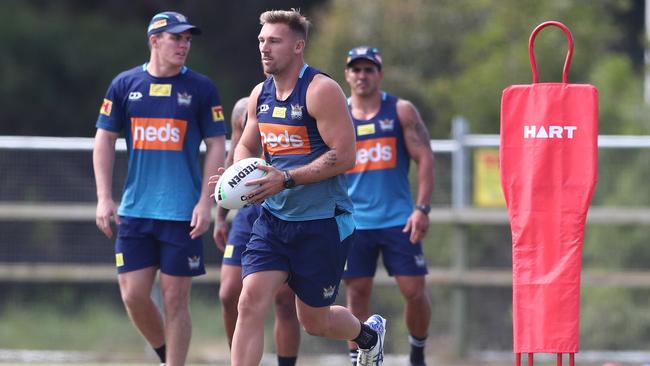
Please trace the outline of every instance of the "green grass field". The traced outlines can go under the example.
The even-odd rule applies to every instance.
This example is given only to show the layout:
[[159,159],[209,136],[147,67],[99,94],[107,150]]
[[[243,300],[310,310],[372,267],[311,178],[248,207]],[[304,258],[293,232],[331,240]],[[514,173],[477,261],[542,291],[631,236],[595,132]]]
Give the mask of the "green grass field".
[[[51,366],[67,365],[84,366],[144,366],[159,365],[153,358],[150,362],[117,362],[113,361],[99,362],[51,362],[39,361],[9,362],[0,362],[0,366],[22,366],[26,365]],[[340,365],[345,366],[349,364],[346,354],[339,355],[320,355],[316,356],[304,355],[300,355],[298,362],[298,366],[327,366]],[[386,355],[384,366],[395,366],[407,364],[407,355]],[[223,366],[230,365],[229,359],[218,359],[206,360],[202,362],[189,362],[187,366],[204,366],[202,365]],[[278,364],[273,354],[265,354],[260,366],[274,366]],[[428,359],[429,365],[450,366],[468,366],[469,364],[462,364],[442,363],[438,360]]]
[[[61,286],[46,285],[32,287],[20,286],[19,291],[6,287],[3,292],[6,296],[0,303],[0,366],[21,365],[133,366],[158,365],[154,353],[131,324],[120,301],[116,285],[100,287],[96,285],[72,289]],[[193,336],[188,358],[188,365],[229,365],[229,352],[223,328],[218,300],[218,288],[211,286],[196,286],[192,293],[191,309],[193,321]],[[349,366],[346,343],[309,336],[302,333],[298,366]],[[514,365],[514,360],[507,351],[498,360],[483,361],[479,355],[462,360],[455,358],[448,339],[434,331],[427,344],[428,366],[501,366]],[[388,313],[391,320],[388,327],[387,350],[384,366],[400,366],[408,364],[406,355],[408,348],[399,310],[401,305],[397,304],[377,304],[385,310],[398,309],[393,313]],[[273,319],[270,313],[266,325],[266,348],[262,366],[276,366],[271,332]],[[602,366],[604,362],[584,362],[578,353],[575,363],[584,366]],[[536,359],[536,366],[555,365],[554,358]],[[638,363],[619,363],[620,366],[641,365]]]
[[[156,356],[130,322],[119,299],[119,292],[116,285],[73,287],[50,285],[29,286],[6,289],[4,301],[0,301],[0,362],[43,362],[47,364],[60,363],[104,362],[124,365],[132,363],[155,364]],[[193,329],[188,361],[193,364],[228,365],[229,351],[223,328],[218,297],[218,286],[194,286],[192,292],[191,307]],[[301,341],[301,365],[347,365],[347,345],[343,342],[314,337],[303,333]],[[407,341],[403,333],[401,321],[395,321],[389,329],[395,336],[387,341],[388,352],[392,355],[402,355],[407,352]],[[272,312],[270,312],[266,326],[266,364],[276,365],[272,338]],[[49,350],[67,352],[64,359],[31,357],[28,351],[43,352]],[[28,356],[21,355],[17,350],[26,350]],[[393,314],[393,319],[397,319],[401,314]],[[308,358],[315,355],[325,355],[312,359]],[[3,350],[10,354],[3,357]]]

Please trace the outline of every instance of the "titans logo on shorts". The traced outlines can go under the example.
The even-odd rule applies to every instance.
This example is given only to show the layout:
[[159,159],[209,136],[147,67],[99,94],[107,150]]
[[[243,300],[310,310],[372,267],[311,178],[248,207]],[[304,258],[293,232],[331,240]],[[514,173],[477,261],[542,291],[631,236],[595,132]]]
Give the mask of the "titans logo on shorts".
[[419,276],[428,274],[426,261],[423,254],[421,243],[412,244],[409,239],[409,233],[402,233],[403,225],[390,228],[370,230],[356,230],[355,239],[351,249],[351,254],[348,258],[343,278],[371,277],[375,275],[379,253],[381,250],[384,264],[389,276]]
[[255,272],[275,270],[289,272],[288,284],[302,301],[313,307],[321,307],[330,305],[335,302],[341,277],[354,232],[354,222],[350,213],[343,213],[331,218],[295,222],[282,220],[263,208],[260,216],[254,224],[250,240],[242,258],[242,278]]
[[233,220],[229,234],[227,244],[224,252],[222,264],[237,266],[241,266],[241,256],[250,238],[253,224],[260,215],[261,209],[261,205],[249,205],[238,210],[236,215]]
[[145,219],[120,216],[120,221],[117,239],[115,245],[117,273],[123,273],[150,267],[159,267],[162,273],[175,276],[196,276],[205,274],[203,255],[203,248],[201,239],[191,239],[189,233],[191,229],[189,221],[171,221],[151,219]]

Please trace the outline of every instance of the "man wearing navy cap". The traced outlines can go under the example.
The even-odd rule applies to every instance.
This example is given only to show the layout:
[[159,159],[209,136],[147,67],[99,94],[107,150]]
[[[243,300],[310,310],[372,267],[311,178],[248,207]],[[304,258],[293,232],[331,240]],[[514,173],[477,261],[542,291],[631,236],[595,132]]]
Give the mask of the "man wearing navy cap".
[[[348,256],[346,271],[343,276],[345,282],[348,307],[360,319],[365,319],[370,313],[370,297],[379,253],[382,253],[383,261],[389,275],[394,277],[406,302],[404,315],[411,345],[410,366],[425,366],[424,347],[430,321],[431,311],[425,285],[426,266],[421,243],[429,228],[428,216],[433,186],[433,155],[430,146],[428,131],[417,110],[411,102],[391,95],[381,90],[380,85],[383,78],[383,62],[377,47],[361,46],[349,51],[346,61],[345,77],[350,86],[351,96],[348,102],[356,133],[356,166],[347,172],[348,193],[354,205],[354,218],[357,225],[356,237]],[[407,175],[411,158],[417,163],[417,193],[414,206]],[[356,344],[349,342],[351,362],[356,365]]]
[[[207,77],[185,67],[193,36],[202,32],[183,15],[170,11],[157,14],[150,21],[147,32],[150,55],[149,62],[121,73],[112,82],[102,102],[98,116],[93,158],[98,200],[96,214],[96,226],[109,238],[113,237],[112,220],[118,225],[115,246],[115,257],[121,296],[131,320],[157,353],[162,363],[171,366],[184,365],[192,333],[189,309],[189,297],[192,277],[205,274],[201,236],[210,226],[212,203],[207,177],[216,174],[216,168],[223,165],[225,152],[225,131],[223,111],[217,89]],[[116,141],[120,133],[124,134],[128,155],[128,171],[119,209],[112,196],[112,180]],[[160,313],[150,296],[158,270],[165,314]],[[207,146],[203,170],[200,166],[199,148],[202,140]]]
[[155,15],[150,22],[147,32],[149,36],[155,34],[163,32],[174,33],[181,33],[187,30],[189,30],[192,35],[200,35],[201,31],[199,28],[189,23],[186,17],[180,13],[168,11],[161,13]]

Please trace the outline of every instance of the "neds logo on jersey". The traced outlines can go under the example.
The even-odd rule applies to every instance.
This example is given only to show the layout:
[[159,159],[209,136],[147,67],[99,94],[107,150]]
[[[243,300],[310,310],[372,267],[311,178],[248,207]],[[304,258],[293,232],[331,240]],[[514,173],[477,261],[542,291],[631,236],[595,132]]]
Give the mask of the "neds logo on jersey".
[[396,139],[393,137],[388,137],[384,138],[379,138],[363,140],[358,140],[356,143],[356,160],[355,167],[347,172],[349,173],[355,173],[372,170],[377,170],[394,168],[396,165]]
[[307,154],[311,151],[307,128],[304,126],[296,126],[267,123],[259,123],[260,133],[265,151],[272,155]]
[[175,119],[161,118],[138,118],[134,117],[131,121],[131,128],[133,144],[133,149],[152,150],[161,150],[182,151],[187,125],[187,121]]

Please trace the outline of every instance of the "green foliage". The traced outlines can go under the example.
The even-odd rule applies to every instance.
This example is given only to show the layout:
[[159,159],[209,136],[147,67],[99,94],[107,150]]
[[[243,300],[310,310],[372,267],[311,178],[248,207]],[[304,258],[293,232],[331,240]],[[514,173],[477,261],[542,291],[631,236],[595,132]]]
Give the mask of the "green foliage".
[[601,149],[599,152],[599,179],[593,202],[593,205],[646,207],[650,205],[650,191],[646,189],[639,189],[647,184],[650,177],[650,152],[647,148],[642,150],[636,149],[626,149],[622,150],[606,149]]
[[[397,2],[386,0],[332,0],[316,20],[319,27],[308,48],[308,60],[330,73],[345,86],[343,71],[346,51],[356,45],[369,44],[380,48],[385,62],[385,89],[415,102],[420,109],[434,137],[445,138],[449,135],[451,118],[460,114],[468,118],[473,133],[498,133],[499,109],[501,92],[507,85],[531,83],[531,75],[528,54],[528,38],[534,27],[546,20],[557,20],[566,24],[572,31],[576,44],[569,78],[571,82],[595,84],[600,90],[603,102],[604,133],[649,133],[648,119],[641,105],[638,70],[634,70],[628,56],[615,50],[625,35],[620,24],[620,14],[630,10],[632,2],[623,0],[579,1],[551,0],[542,2],[529,0],[436,1],[408,0]],[[541,82],[560,80],[567,46],[564,34],[558,28],[548,28],[539,33],[535,45],[535,53]]]
[[379,47],[385,64],[385,79],[383,87],[390,92],[415,102],[435,135],[447,137],[449,133],[449,114],[442,114],[436,103],[445,103],[455,91],[455,85],[445,84],[448,88],[441,91],[431,86],[434,81],[446,74],[459,71],[452,58],[463,35],[475,27],[476,10],[484,1],[463,2],[451,1],[441,1],[431,7],[431,2],[417,0],[396,2],[388,0],[333,0],[316,20],[318,26],[308,48],[307,60],[334,76],[347,89],[343,76],[346,55],[350,48],[364,44]]
[[635,294],[625,289],[599,288],[601,289],[590,288],[582,291],[581,322],[580,330],[582,337],[581,348],[586,349],[608,349],[613,350],[646,349],[647,345],[645,341],[650,333],[650,316],[647,311],[650,300],[647,293]]
[[[216,1],[167,1],[163,2],[118,0],[105,1],[63,0],[52,1],[32,0],[2,0],[0,4],[0,12],[7,15],[0,27],[0,40],[3,46],[3,52],[0,58],[0,98],[2,102],[0,110],[0,135],[90,136],[94,134],[100,104],[112,79],[120,72],[148,61],[149,55],[145,30],[150,17],[160,11],[173,9],[182,12],[203,30],[203,35],[194,39],[188,62],[188,67],[209,77],[217,84],[227,116],[234,101],[247,94],[263,77],[256,40],[259,29],[259,13],[274,8],[289,8],[296,5],[288,0],[241,0],[236,2]],[[300,5],[308,15],[311,6],[324,0],[302,0]]]
[[600,134],[647,134],[650,130],[650,121],[648,117],[648,108],[642,101],[642,79],[635,75],[630,59],[620,54],[615,54],[604,57],[596,62],[591,72],[591,78],[594,84],[599,86],[599,115],[600,121],[599,130]]
[[583,250],[583,261],[586,268],[608,269],[613,270],[619,269],[634,270],[646,270],[648,262],[650,261],[650,247],[648,247],[648,237],[650,237],[650,229],[646,226],[605,226],[589,227],[586,232]]
[[[60,135],[71,128],[71,123],[80,120],[79,116],[86,116],[87,135],[92,134],[101,99],[117,70],[133,66],[145,60],[146,40],[142,29],[126,25],[116,27],[114,21],[99,14],[77,14],[72,27],[70,15],[58,7],[40,8],[15,2],[3,3],[5,14],[12,14],[0,27],[0,32],[5,50],[0,61],[0,77],[3,81],[0,87],[0,99],[12,102],[2,112],[4,129],[17,134],[26,133],[42,135]],[[32,123],[25,122],[26,116],[40,124],[37,130]],[[122,52],[116,52],[116,40],[120,49],[129,50],[127,58]]]

